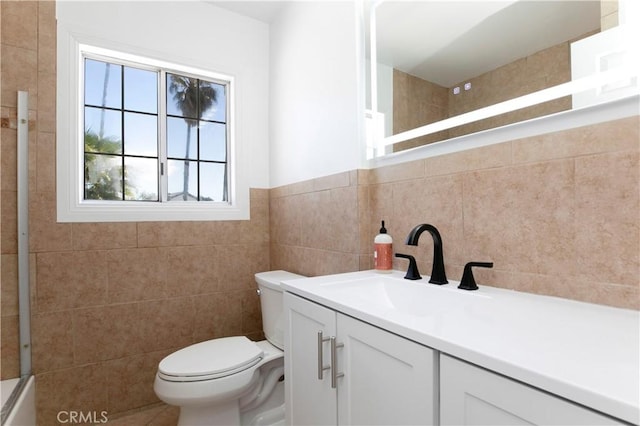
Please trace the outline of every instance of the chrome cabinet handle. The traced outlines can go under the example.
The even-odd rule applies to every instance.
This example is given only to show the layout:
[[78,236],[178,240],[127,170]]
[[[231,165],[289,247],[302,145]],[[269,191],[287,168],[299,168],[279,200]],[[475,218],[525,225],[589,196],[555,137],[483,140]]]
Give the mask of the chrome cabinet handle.
[[344,373],[337,373],[337,358],[336,349],[344,347],[344,343],[336,344],[336,337],[332,336],[330,337],[331,355],[331,388],[337,388],[337,379],[344,376]]
[[330,369],[330,366],[328,365],[325,366],[323,360],[323,343],[329,341],[331,338],[323,338],[323,331],[318,331],[317,336],[317,344],[318,350],[317,367],[318,379],[323,381],[323,371]]

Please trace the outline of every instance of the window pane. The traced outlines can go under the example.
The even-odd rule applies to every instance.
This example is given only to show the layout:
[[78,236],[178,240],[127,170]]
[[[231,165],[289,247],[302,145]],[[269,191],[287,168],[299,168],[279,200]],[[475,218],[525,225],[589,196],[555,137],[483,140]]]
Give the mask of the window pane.
[[197,201],[197,179],[198,173],[197,166],[197,162],[193,161],[168,160],[168,201]]
[[132,113],[125,113],[125,124],[124,143],[126,155],[139,155],[157,157],[157,150],[158,146],[157,137],[157,116],[144,114]]
[[225,86],[211,82],[204,81],[200,81],[200,94],[199,98],[200,106],[200,117],[208,120],[225,122],[226,114]]
[[125,200],[139,200],[158,201],[158,164],[156,159],[152,159],[129,157],[125,157]]
[[121,136],[122,132],[121,115],[119,111],[107,110],[100,108],[85,107],[85,151],[93,152],[112,153],[121,153],[122,149]]
[[227,201],[226,193],[225,189],[226,185],[226,165],[217,163],[200,163],[200,184],[201,186],[200,201]]
[[192,118],[197,118],[198,86],[198,79],[167,73],[167,113],[170,115]]
[[158,85],[157,80],[158,76],[157,72],[125,67],[124,72],[124,108],[128,110],[157,114]]
[[200,121],[200,160],[221,161],[226,161],[226,125],[219,123],[204,122]]
[[[196,159],[197,151],[197,130],[195,126],[196,121],[179,118],[167,117],[167,155],[171,158],[183,158]],[[192,122],[193,126],[188,125]]]
[[[84,113],[85,137],[85,188],[86,200],[140,200],[159,201],[166,196],[159,193],[160,185],[159,162],[166,162],[168,201],[223,201],[228,199],[227,188],[228,151],[227,102],[229,84],[166,72],[166,92],[160,97],[159,76],[167,71],[151,68],[143,69],[133,63],[123,65],[109,64],[103,60],[85,59],[84,63],[86,83]],[[166,135],[159,132],[160,120],[166,120]]]
[[85,200],[122,200],[122,195],[121,157],[108,155],[94,154],[85,154]]
[[109,107],[110,108],[121,108],[122,103],[121,96],[121,74],[122,66],[89,59],[85,59],[85,104],[89,105]]

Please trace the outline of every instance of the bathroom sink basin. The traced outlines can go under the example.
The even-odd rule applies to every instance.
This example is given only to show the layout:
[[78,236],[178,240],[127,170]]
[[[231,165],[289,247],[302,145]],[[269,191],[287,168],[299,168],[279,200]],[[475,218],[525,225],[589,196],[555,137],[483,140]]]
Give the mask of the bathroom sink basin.
[[328,297],[338,298],[344,304],[355,306],[365,306],[387,313],[393,312],[420,317],[432,315],[437,312],[457,310],[467,306],[471,303],[487,297],[482,295],[457,289],[457,284],[451,284],[440,286],[429,284],[426,279],[418,281],[412,281],[392,276],[373,275],[346,281],[319,283],[320,291]]

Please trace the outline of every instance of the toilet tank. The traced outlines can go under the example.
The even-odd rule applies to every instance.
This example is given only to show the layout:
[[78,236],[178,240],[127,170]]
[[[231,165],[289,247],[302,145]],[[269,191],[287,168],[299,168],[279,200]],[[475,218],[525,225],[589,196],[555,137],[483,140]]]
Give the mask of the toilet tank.
[[256,273],[255,278],[259,288],[262,315],[263,329],[266,338],[270,343],[283,350],[284,331],[283,293],[279,282],[291,279],[304,278],[304,276],[280,270],[266,272]]

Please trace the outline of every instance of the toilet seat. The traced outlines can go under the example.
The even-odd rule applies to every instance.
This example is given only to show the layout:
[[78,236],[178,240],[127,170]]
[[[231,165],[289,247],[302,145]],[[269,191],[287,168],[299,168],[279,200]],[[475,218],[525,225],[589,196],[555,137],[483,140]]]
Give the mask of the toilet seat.
[[234,336],[232,337],[214,339],[189,346],[171,354],[163,359],[159,365],[158,376],[164,380],[175,382],[191,382],[215,379],[232,375],[252,367],[262,360],[264,353],[260,347],[244,336]]

